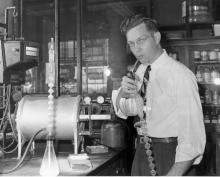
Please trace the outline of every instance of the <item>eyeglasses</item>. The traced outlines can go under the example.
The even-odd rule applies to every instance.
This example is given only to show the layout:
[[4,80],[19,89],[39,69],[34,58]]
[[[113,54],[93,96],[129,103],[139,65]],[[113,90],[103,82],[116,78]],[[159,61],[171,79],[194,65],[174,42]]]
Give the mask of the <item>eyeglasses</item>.
[[130,48],[130,49],[134,49],[135,47],[139,47],[143,45],[148,39],[152,37],[153,36],[145,35],[141,37],[140,37],[135,41],[128,41],[127,43]]

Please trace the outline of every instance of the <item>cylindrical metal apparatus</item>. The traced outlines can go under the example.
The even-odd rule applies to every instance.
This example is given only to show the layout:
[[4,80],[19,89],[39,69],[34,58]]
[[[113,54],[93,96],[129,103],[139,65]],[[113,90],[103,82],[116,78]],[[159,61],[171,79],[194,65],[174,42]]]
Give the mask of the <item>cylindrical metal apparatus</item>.
[[[48,124],[48,98],[44,96],[35,96],[24,96],[19,103],[16,116],[17,128],[18,132],[20,132],[22,137],[26,139],[30,139],[37,131],[43,128],[46,128]],[[55,138],[62,140],[74,140],[74,131],[77,127],[77,124],[79,116],[79,109],[80,97],[74,97],[64,96],[54,100],[55,104],[55,113],[54,111],[55,118],[54,122],[55,126]],[[42,138],[43,134],[41,134],[36,138]]]
[[[48,113],[48,98],[45,96],[39,96],[27,95],[22,98],[18,104],[17,108],[16,117],[17,128],[18,136],[18,159],[20,159],[21,155],[22,144],[26,141],[30,139],[37,132],[43,128],[47,128],[49,120]],[[74,140],[74,153],[77,154],[78,140],[78,126],[80,107],[80,96],[74,97],[67,96],[63,96],[54,100],[54,138],[60,140]],[[36,139],[45,139],[48,132],[44,131],[37,136]]]

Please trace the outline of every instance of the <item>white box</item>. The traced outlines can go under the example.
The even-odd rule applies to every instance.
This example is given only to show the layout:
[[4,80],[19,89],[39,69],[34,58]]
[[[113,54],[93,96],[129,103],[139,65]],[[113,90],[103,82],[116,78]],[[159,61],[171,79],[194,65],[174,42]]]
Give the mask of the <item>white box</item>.
[[220,24],[214,24],[214,28],[213,26],[214,30],[213,28],[214,34],[214,36],[220,36]]

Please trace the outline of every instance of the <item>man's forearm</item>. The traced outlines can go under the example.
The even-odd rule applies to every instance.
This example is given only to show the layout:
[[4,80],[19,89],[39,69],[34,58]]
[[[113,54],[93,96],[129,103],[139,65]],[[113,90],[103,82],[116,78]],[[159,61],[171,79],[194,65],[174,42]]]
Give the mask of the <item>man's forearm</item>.
[[191,161],[176,162],[172,167],[168,173],[167,176],[180,176],[184,175],[191,166],[193,162],[193,160],[189,160]]

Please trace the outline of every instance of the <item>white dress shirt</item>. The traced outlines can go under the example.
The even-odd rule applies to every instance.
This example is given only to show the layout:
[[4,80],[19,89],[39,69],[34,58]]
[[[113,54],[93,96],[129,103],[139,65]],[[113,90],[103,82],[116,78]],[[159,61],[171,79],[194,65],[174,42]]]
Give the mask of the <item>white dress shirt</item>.
[[[147,96],[146,114],[148,115],[146,119],[148,132],[149,136],[161,138],[166,137],[178,137],[178,144],[176,150],[175,162],[186,161],[195,159],[194,164],[198,164],[201,161],[205,146],[206,141],[206,137],[204,125],[202,108],[199,95],[197,82],[195,76],[186,66],[179,62],[168,56],[165,50],[156,61],[151,64],[150,78],[147,87],[147,91],[146,98]],[[112,100],[116,114],[120,117],[126,119],[127,117],[120,109],[116,111],[116,100],[119,90],[113,90],[112,95]],[[142,79],[147,66],[141,64],[135,73]],[[123,104],[124,98],[120,100],[120,104]],[[141,83],[138,83],[138,88],[141,88]]]

